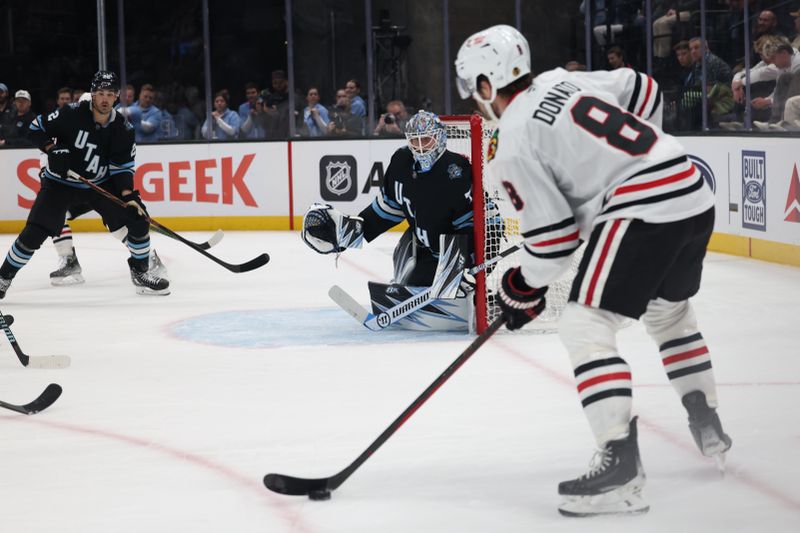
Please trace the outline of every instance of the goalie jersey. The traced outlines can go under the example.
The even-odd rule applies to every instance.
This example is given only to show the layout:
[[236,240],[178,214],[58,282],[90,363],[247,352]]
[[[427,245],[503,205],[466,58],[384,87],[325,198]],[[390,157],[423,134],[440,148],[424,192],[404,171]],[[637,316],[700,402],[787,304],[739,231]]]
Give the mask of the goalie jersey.
[[664,223],[685,219],[703,212],[714,206],[713,193],[678,141],[648,119],[660,122],[660,93],[653,79],[629,69],[583,73],[556,69],[537,76],[530,87],[513,98],[499,120],[487,154],[489,176],[516,213],[504,213],[519,219],[524,248],[521,264],[526,281],[532,286],[544,286],[558,278],[569,265],[569,258],[589,235],[595,225],[609,219],[638,219],[650,223]]
[[368,242],[406,219],[418,244],[430,250],[434,256],[438,256],[439,236],[443,234],[471,234],[473,230],[472,177],[470,162],[459,154],[446,150],[428,172],[419,173],[414,170],[414,157],[408,147],[402,147],[393,154],[378,195],[371,204],[358,215],[364,219],[364,237]]

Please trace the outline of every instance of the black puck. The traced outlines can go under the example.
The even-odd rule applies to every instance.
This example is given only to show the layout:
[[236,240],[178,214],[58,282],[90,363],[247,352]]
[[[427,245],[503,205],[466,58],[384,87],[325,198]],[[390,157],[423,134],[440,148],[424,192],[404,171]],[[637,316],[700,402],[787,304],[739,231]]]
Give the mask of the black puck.
[[331,491],[327,489],[319,489],[310,491],[308,495],[309,499],[317,501],[322,501],[331,499]]

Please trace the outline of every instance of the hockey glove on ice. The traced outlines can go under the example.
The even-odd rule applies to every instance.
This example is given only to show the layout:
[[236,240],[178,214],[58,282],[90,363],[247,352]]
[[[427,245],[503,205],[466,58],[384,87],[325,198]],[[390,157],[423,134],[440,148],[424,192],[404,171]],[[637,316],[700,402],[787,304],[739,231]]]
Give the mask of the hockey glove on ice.
[[126,208],[129,218],[135,220],[147,217],[148,213],[142,201],[138,190],[134,190],[122,195],[121,200],[127,204]]
[[47,154],[48,161],[47,164],[47,168],[50,173],[66,179],[69,168],[69,161],[71,153],[69,147],[65,145],[55,145]]
[[304,215],[303,226],[301,237],[306,244],[320,254],[339,253],[348,248],[360,248],[363,241],[363,218],[345,215],[326,204],[313,204]]
[[519,329],[537,317],[545,309],[546,303],[545,295],[548,290],[547,286],[540,288],[532,288],[527,285],[522,275],[520,267],[513,267],[504,273],[498,295],[498,303],[506,320],[506,325],[509,330]]

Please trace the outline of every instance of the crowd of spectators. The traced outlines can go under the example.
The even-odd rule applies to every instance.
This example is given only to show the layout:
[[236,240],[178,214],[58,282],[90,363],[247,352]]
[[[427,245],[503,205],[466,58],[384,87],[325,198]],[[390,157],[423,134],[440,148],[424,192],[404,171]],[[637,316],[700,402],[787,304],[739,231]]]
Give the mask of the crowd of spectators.
[[[137,89],[129,83],[120,93],[120,99],[115,108],[117,112],[124,115],[133,126],[137,143],[150,143],[207,139],[216,140],[284,140],[290,136],[290,121],[295,120],[295,135],[301,137],[362,137],[366,135],[367,106],[360,94],[360,83],[354,79],[348,80],[344,86],[337,90],[332,104],[323,105],[321,92],[318,86],[309,87],[304,102],[301,96],[296,97],[297,110],[289,107],[289,84],[284,70],[276,70],[271,73],[271,87],[261,90],[256,83],[246,83],[238,100],[242,102],[238,107],[230,105],[234,98],[228,89],[218,90],[214,96],[211,117],[205,117],[205,106],[196,87],[182,87],[176,84],[158,88],[146,82]],[[62,87],[47,108],[33,110],[29,91],[19,89],[11,100],[8,86],[0,82],[0,147],[33,146],[27,139],[28,126],[38,113],[49,113],[61,106],[78,102],[83,91]],[[391,100],[371,135],[402,137],[410,114],[401,100]]]
[[[652,0],[652,73],[664,92],[666,129],[674,131],[696,131],[702,127],[702,62],[706,65],[707,123],[711,128],[744,130],[748,78],[752,124],[755,129],[766,131],[800,131],[800,2],[760,2],[756,0],[707,0],[706,5],[706,41],[700,38],[699,0]],[[597,57],[606,58],[606,69],[628,66],[641,70],[646,68],[644,15],[645,3],[641,0],[595,0],[589,3],[592,9],[592,34]],[[751,57],[749,79],[745,74],[744,1],[749,1],[750,15],[749,29]],[[564,66],[569,69],[578,69],[578,63],[573,61]],[[581,5],[581,13],[586,14],[587,4],[585,0]],[[774,4],[774,10],[760,7]]]

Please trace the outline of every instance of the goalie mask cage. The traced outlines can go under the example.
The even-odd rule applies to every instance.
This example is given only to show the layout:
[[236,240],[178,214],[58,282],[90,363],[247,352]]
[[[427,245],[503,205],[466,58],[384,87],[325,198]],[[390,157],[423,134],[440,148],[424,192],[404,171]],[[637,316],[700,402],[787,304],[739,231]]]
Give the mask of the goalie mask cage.
[[[472,164],[474,220],[475,264],[481,264],[509,248],[521,243],[522,239],[519,230],[519,221],[515,218],[513,209],[492,185],[485,172],[486,154],[492,131],[479,115],[440,116],[447,129],[447,148],[468,158]],[[482,333],[499,314],[499,308],[496,303],[496,294],[503,274],[509,267],[519,265],[520,259],[519,254],[526,253],[522,249],[476,275],[476,292],[475,311],[477,332]],[[569,270],[559,279],[549,286],[546,310],[535,320],[525,327],[525,331],[555,332],[558,318],[566,305],[572,280],[575,276],[583,249],[581,248],[573,257]]]

